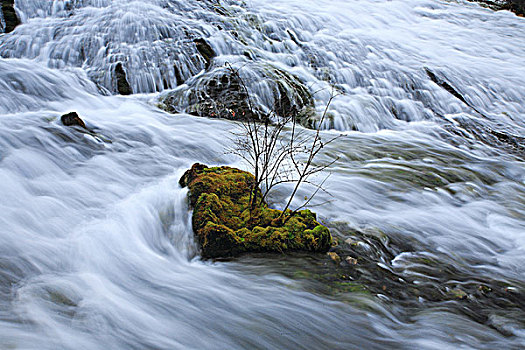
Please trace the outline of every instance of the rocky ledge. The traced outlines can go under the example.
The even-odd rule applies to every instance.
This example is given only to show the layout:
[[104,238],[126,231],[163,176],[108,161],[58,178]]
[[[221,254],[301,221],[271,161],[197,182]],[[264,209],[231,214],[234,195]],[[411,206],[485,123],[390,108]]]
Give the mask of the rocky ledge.
[[253,174],[230,167],[209,167],[196,163],[182,177],[179,182],[181,186],[189,188],[189,204],[193,208],[192,225],[202,250],[202,257],[207,258],[229,257],[249,252],[280,252],[295,251],[326,252],[330,247],[332,238],[328,229],[317,222],[315,213],[308,210],[297,211],[294,215],[290,210],[283,216],[282,211],[269,208],[267,203],[263,202],[254,209],[250,210],[249,206],[251,185],[254,180]]

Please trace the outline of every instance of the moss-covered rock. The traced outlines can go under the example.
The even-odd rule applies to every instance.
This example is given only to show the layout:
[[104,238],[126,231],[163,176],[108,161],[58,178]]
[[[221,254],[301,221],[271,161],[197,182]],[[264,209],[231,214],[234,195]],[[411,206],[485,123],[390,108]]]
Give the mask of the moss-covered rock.
[[[264,201],[250,213],[249,207],[251,187],[254,181],[253,175],[247,172],[228,167],[210,167],[200,164],[195,164],[180,179],[181,186],[189,188],[189,198],[190,206],[194,209],[192,219],[193,228],[202,249],[202,256],[208,258],[235,256],[247,252],[275,252],[298,251],[325,252],[330,248],[332,238],[328,229],[317,222],[315,213],[308,210],[302,210],[289,217],[290,211],[281,218],[282,211],[270,208]],[[261,195],[260,190],[256,196]]]

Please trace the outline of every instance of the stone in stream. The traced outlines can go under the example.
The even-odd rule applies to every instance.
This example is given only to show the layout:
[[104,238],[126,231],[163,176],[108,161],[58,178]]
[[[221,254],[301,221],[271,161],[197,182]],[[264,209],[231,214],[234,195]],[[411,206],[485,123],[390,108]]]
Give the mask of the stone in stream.
[[341,263],[341,257],[335,252],[328,252],[328,254],[332,261],[337,265]]
[[87,130],[88,130],[84,122],[78,115],[76,112],[71,112],[61,116],[61,121],[63,125],[68,126],[79,126]]
[[[279,68],[266,64],[253,63],[243,68],[245,77],[241,77],[240,73],[234,73],[232,68],[218,67],[200,76],[186,82],[187,87],[173,91],[161,97],[159,107],[171,113],[184,112],[199,116],[235,120],[263,120],[269,110],[277,116],[284,117],[292,116],[298,119],[301,123],[306,124],[309,118],[315,114],[315,107],[312,95],[302,81],[295,76]],[[251,87],[262,81],[268,86],[268,96],[264,98],[249,95]]]
[[525,15],[525,0],[508,0],[502,9],[506,9],[511,11],[515,13],[519,16],[524,17]]
[[202,38],[199,38],[194,40],[194,42],[198,51],[204,59],[206,63],[205,66],[207,70],[211,65],[212,61],[212,60],[216,55],[215,51],[213,49],[209,44],[207,41]]
[[62,115],[60,119],[64,126],[73,127],[79,127],[84,130],[77,129],[80,133],[89,135],[93,137],[99,141],[106,143],[112,143],[112,140],[105,136],[92,129],[88,128],[83,120],[79,117],[78,113],[74,112],[69,112],[69,113]]
[[[241,170],[229,167],[209,167],[196,163],[181,178],[179,182],[181,186],[189,188],[189,203],[193,210],[192,219],[193,229],[201,246],[202,256],[206,258],[228,257],[250,252],[274,252],[281,253],[293,251],[326,252],[330,247],[332,239],[328,229],[317,222],[315,213],[308,210],[301,210],[290,216],[291,210],[281,217],[282,211],[269,208],[267,204],[263,201],[250,212],[249,205],[251,188],[254,178],[252,174]],[[259,189],[256,197],[262,196]]]
[[467,1],[480,3],[482,6],[487,7],[494,10],[508,10],[513,12],[517,15],[521,17],[525,16],[525,0],[503,0],[505,1],[499,0],[469,0]]
[[18,17],[14,8],[14,0],[0,0],[2,13],[3,15],[5,25],[4,32],[7,33],[12,32],[15,28],[17,26],[21,23]]
[[121,62],[118,62],[115,67],[115,76],[117,85],[117,89],[120,95],[129,95],[133,93],[133,92],[129,83],[127,79],[126,73]]
[[173,66],[174,70],[174,73],[176,81],[176,86],[178,86],[182,85],[185,81],[178,66],[176,65]]

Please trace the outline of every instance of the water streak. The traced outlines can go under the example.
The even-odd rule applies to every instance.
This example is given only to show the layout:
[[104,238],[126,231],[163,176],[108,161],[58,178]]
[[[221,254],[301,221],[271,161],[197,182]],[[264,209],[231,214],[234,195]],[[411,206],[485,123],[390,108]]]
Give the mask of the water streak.
[[[494,12],[467,1],[366,0],[203,1],[162,0],[16,0],[16,7],[23,23],[10,34],[0,34],[0,282],[0,348],[79,349],[296,348],[300,349],[387,348],[517,348],[525,346],[525,309],[517,298],[525,294],[525,175],[523,157],[525,126],[525,67],[525,21],[507,11]],[[328,277],[334,270],[327,256],[247,256],[231,261],[201,261],[193,236],[185,189],[179,188],[178,178],[193,162],[246,166],[227,151],[236,122],[165,113],[156,107],[163,94],[176,93],[182,107],[191,85],[222,70],[226,62],[243,69],[255,100],[268,106],[274,97],[271,86],[260,79],[270,67],[294,76],[313,94],[318,113],[324,109],[332,86],[345,93],[333,102],[323,136],[343,135],[327,147],[318,161],[327,162],[337,158],[326,186],[331,195],[323,194],[316,199],[318,217],[333,227],[342,241],[352,242],[370,264],[360,270],[363,278],[376,286],[368,293],[334,287]],[[135,95],[118,97],[114,68],[120,61]],[[61,125],[59,115],[76,110],[94,134]],[[217,54],[210,67],[197,49],[194,39],[204,38]],[[289,188],[283,186],[270,198],[275,208],[285,204]],[[493,300],[468,291],[479,285],[493,288]],[[455,294],[457,289],[470,292],[464,299],[441,299],[443,289]],[[396,276],[391,285],[398,290],[383,290],[377,276]],[[305,186],[296,200],[311,194]],[[434,293],[409,294],[415,289]]]

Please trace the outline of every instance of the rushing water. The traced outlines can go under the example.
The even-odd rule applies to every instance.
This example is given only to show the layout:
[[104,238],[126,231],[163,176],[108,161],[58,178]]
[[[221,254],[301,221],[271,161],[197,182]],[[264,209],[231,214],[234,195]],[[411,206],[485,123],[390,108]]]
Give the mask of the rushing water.
[[[525,20],[507,12],[494,12],[464,1],[410,0],[258,0],[221,2],[189,0],[15,0],[22,23],[10,34],[0,34],[0,275],[0,349],[229,349],[233,348],[290,349],[408,348],[415,349],[525,347],[525,142]],[[345,93],[332,103],[326,135],[343,135],[327,147],[319,161],[338,159],[326,184],[329,193],[318,196],[317,215],[337,232],[340,239],[356,239],[352,232],[366,232],[368,243],[359,242],[365,260],[373,262],[361,272],[370,284],[384,285],[378,269],[397,276],[381,293],[371,287],[368,293],[339,289],[322,277],[334,270],[328,257],[311,255],[259,255],[218,262],[200,260],[193,238],[185,191],[178,186],[178,178],[193,163],[244,165],[227,151],[235,122],[164,113],[155,106],[165,90],[184,91],[207,68],[192,40],[205,37],[217,54],[211,70],[229,62],[250,69],[250,60],[295,74],[314,93],[317,109],[322,112],[332,85]],[[60,114],[76,110],[96,134],[86,134],[60,124]],[[117,97],[114,71],[116,63],[122,62],[134,95]],[[427,292],[454,289],[466,290],[466,297],[445,299]],[[287,194],[285,187],[271,198],[274,206],[282,206]],[[254,84],[251,91],[264,101],[270,92]],[[470,291],[471,286],[490,289],[487,298]],[[444,81],[465,101],[446,90]],[[190,83],[177,87],[180,78]],[[306,187],[298,198],[310,193]]]

